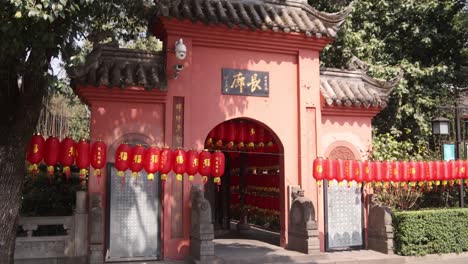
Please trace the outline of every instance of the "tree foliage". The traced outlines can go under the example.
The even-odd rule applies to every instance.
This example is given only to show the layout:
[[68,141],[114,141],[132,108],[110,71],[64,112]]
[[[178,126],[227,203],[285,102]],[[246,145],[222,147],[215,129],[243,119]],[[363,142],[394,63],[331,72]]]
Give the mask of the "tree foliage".
[[67,65],[72,65],[80,59],[83,44],[97,32],[112,28],[113,38],[128,41],[136,37],[141,37],[145,35],[148,19],[153,14],[151,0],[138,0],[134,1],[118,0],[5,0],[0,2],[0,35],[2,39],[0,43],[0,108],[0,174],[0,200],[4,201],[0,205],[0,263],[12,263],[15,237],[15,222],[17,217],[25,172],[24,163],[24,155],[27,143],[37,124],[44,97],[52,90],[63,85],[62,80],[50,74],[52,58],[60,56]]
[[[354,2],[354,10],[346,21],[335,42],[326,48],[321,57],[322,64],[328,67],[345,67],[350,58],[354,55],[372,65],[370,73],[377,77],[388,78],[401,69],[405,72],[404,78],[393,92],[389,106],[374,119],[373,123],[377,130],[377,135],[398,131],[394,136],[397,141],[409,140],[417,146],[411,151],[416,155],[423,152],[419,147],[426,147],[430,134],[430,120],[438,112],[437,107],[441,105],[452,105],[459,92],[458,88],[466,86],[466,81],[463,77],[462,64],[467,61],[467,16],[464,1],[446,0],[362,0]],[[351,2],[350,0],[332,0],[308,1],[323,11],[336,11]]]

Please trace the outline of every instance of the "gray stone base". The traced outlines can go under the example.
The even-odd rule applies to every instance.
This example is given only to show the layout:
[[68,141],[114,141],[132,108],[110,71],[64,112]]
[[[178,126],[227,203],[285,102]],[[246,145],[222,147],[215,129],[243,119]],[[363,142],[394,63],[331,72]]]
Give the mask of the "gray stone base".
[[92,264],[100,264],[104,262],[103,250],[103,245],[101,244],[92,244],[91,246],[90,244],[89,259],[89,263]]
[[28,259],[15,259],[14,263],[17,264],[87,264],[87,257],[69,257],[65,258],[58,258]]

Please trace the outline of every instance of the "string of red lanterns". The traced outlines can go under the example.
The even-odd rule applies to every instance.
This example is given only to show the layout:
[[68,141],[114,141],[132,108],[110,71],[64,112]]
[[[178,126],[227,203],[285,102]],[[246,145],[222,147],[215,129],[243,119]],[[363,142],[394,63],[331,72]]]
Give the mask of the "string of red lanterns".
[[[331,181],[336,180],[341,187],[344,181],[348,182],[348,187],[352,182],[356,182],[359,186],[364,182],[371,184],[379,190],[381,186],[388,188],[392,186],[397,188],[401,187],[405,189],[410,188],[414,190],[417,186],[422,189],[425,184],[429,191],[433,185],[453,188],[454,184],[460,184],[462,179],[468,179],[468,160],[446,161],[429,161],[425,162],[419,161],[412,161],[408,162],[404,161],[382,161],[365,161],[335,160],[318,158],[313,161],[313,176],[316,181],[318,186],[321,186],[323,180]],[[467,189],[468,187],[468,182],[465,180]]]

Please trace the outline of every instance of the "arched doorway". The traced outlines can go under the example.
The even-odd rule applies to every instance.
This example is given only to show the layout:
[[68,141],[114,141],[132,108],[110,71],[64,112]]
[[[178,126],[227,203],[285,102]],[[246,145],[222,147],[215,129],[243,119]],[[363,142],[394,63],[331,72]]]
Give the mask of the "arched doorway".
[[232,237],[242,234],[242,238],[251,238],[278,245],[280,244],[280,233],[281,229],[280,220],[280,203],[284,196],[280,187],[284,179],[282,163],[283,153],[282,144],[272,130],[265,125],[253,119],[237,118],[220,123],[210,131],[205,141],[205,148],[213,151],[220,150],[225,154],[226,160],[225,172],[220,185],[210,182],[206,187],[206,197],[210,202],[213,209],[212,214],[216,237]]

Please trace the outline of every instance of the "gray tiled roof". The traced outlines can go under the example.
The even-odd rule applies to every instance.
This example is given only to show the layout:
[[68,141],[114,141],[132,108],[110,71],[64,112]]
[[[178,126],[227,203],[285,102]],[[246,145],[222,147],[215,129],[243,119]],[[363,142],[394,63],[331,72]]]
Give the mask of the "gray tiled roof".
[[351,11],[352,5],[337,13],[327,13],[318,11],[302,0],[174,0],[154,0],[158,8],[158,12],[155,16],[164,17],[174,17],[181,20],[187,19],[196,22],[202,22],[206,24],[223,24],[232,27],[236,26],[253,30],[276,31],[282,31],[288,33],[293,32],[302,33],[309,37],[314,36],[318,38],[325,36],[331,38],[335,38],[339,28]]
[[334,69],[322,69],[320,79],[320,88],[323,98],[325,99],[326,105],[330,106],[363,107],[368,108],[370,107],[385,108],[388,102],[390,93],[399,82],[402,77],[402,72],[396,77],[389,81],[384,81],[372,78],[362,71],[353,71]]
[[144,87],[147,89],[153,89],[155,88],[163,90],[166,88],[166,78],[164,72],[164,61],[163,56],[158,53],[144,51],[140,50],[126,49],[108,46],[99,46],[87,57],[85,65],[73,68],[68,71],[72,81],[72,87],[76,85],[90,85],[98,87],[103,86],[111,88],[116,87],[124,88],[133,86]]

